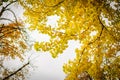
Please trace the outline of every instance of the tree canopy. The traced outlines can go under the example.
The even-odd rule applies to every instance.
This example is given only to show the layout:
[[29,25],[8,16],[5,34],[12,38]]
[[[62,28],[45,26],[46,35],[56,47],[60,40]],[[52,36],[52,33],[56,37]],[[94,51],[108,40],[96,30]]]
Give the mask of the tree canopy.
[[[71,40],[78,40],[82,46],[81,46],[75,50],[76,57],[73,61],[69,60],[67,64],[64,64],[63,69],[64,71],[67,75],[65,79],[66,80],[79,80],[79,79],[83,80],[80,76],[87,74],[91,79],[98,80],[119,80],[120,78],[120,56],[118,51],[120,51],[120,1],[118,0],[18,0],[25,9],[24,15],[27,17],[26,20],[30,25],[30,30],[37,30],[41,33],[49,35],[51,37],[49,41],[47,42],[37,42],[34,44],[34,48],[38,51],[49,51],[51,54],[53,58],[55,58],[65,50],[68,46],[68,41]],[[46,25],[47,17],[52,15],[56,15],[60,17],[58,21],[58,26],[54,27],[54,28],[49,25],[48,26]]]

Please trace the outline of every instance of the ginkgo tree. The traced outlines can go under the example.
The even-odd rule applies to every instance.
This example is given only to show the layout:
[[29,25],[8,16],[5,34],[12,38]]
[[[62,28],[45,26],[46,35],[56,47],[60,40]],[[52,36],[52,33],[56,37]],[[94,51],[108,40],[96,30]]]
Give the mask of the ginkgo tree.
[[[86,76],[89,76],[89,79],[98,80],[119,80],[120,78],[120,57],[119,53],[120,49],[120,1],[118,0],[19,0],[19,1],[24,8],[25,10],[24,15],[26,16],[26,20],[30,25],[30,30],[38,30],[40,33],[49,35],[51,39],[47,42],[37,42],[34,44],[34,48],[38,51],[49,51],[54,59],[55,58],[60,54],[69,46],[68,43],[69,40],[79,40],[79,41],[82,46],[81,46],[75,50],[76,57],[73,61],[69,60],[67,64],[64,64],[63,69],[64,71],[67,75],[65,79],[66,80],[88,80]],[[52,15],[56,15],[60,17],[58,21],[58,26],[56,27],[51,27],[50,25],[46,25],[48,15],[49,16],[54,16]]]

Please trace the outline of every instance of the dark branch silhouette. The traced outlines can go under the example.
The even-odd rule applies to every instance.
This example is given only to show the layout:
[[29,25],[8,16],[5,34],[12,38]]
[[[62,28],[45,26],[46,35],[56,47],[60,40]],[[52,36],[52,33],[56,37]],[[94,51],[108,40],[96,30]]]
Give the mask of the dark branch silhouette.
[[16,23],[18,23],[17,20],[17,18],[14,12],[10,9],[6,9],[6,11],[10,11],[13,15],[15,19]]
[[7,8],[7,7],[16,2],[18,1],[16,0],[11,2],[1,9],[0,14],[0,18],[4,12]]
[[11,22],[15,22],[13,20],[6,18],[0,18],[0,20],[6,20]]
[[3,80],[7,80],[8,79],[19,72],[20,71],[28,65],[29,65],[29,62],[28,62],[25,64],[17,70],[11,74],[4,78],[3,79]]
[[116,41],[120,41],[116,39],[112,33],[111,35],[111,33],[102,22],[99,16],[98,19],[103,28],[105,28],[105,29]]

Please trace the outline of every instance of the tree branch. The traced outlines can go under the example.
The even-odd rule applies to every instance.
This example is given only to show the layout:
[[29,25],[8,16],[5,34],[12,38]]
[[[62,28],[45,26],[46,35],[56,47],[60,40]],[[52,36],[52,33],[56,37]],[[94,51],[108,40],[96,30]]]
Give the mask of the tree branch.
[[12,4],[18,1],[19,0],[16,0],[11,2],[3,8],[5,8],[5,9]]
[[16,2],[18,1],[16,0],[11,2],[1,9],[0,13],[0,17],[1,17],[3,13],[6,9],[7,7]]
[[6,11],[10,11],[13,15],[15,19],[16,23],[18,23],[17,20],[17,18],[14,12],[10,9],[6,9]]
[[4,78],[3,79],[3,80],[7,80],[8,79],[12,76],[16,74],[28,65],[29,65],[29,62],[28,62],[25,64],[17,70],[11,74]]
[[13,23],[15,22],[10,19],[4,18],[0,18],[0,20],[6,20],[11,22]]
[[51,6],[44,4],[42,4],[46,7],[56,7],[65,1],[66,0],[63,0],[61,1],[56,4],[52,6],[51,4]]
[[99,21],[103,28],[105,28],[106,31],[117,41],[119,41],[114,37],[113,33],[112,35],[111,33],[102,22],[99,16],[98,17]]

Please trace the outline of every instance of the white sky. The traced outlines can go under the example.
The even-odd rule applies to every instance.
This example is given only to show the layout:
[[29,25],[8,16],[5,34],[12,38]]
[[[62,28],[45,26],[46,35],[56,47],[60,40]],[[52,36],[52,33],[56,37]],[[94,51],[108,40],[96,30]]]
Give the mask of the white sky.
[[48,16],[47,18],[48,22],[47,20],[46,25],[49,26],[49,25],[53,28],[54,27],[58,27],[58,23],[57,22],[60,18],[60,17],[56,15],[51,15],[53,16]]
[[[62,68],[63,64],[65,63],[70,59],[76,58],[75,57],[75,56],[74,52],[75,48],[80,46],[76,40],[76,42],[71,40],[71,41],[68,42],[69,46],[67,49],[68,50],[65,50],[63,54],[59,55],[58,58],[53,59],[49,53],[38,52],[38,53],[33,50],[30,52],[35,55],[32,55],[33,58],[30,58],[34,60],[30,62],[32,63],[30,64],[34,64],[32,65],[37,66],[33,72],[33,69],[31,74],[33,75],[30,77],[29,76],[29,80],[64,80],[65,75]],[[34,57],[35,57],[38,56],[35,60]]]

